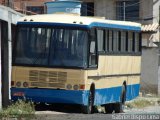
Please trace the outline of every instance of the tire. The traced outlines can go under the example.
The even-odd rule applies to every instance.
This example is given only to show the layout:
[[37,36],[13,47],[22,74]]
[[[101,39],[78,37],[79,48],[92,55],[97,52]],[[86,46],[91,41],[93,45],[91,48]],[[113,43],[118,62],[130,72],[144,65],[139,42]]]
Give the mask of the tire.
[[105,107],[105,110],[106,114],[109,114],[113,112],[114,104],[107,104],[103,107]]
[[89,93],[88,100],[88,105],[86,106],[82,106],[82,112],[85,114],[92,114],[94,111],[94,89],[91,89]]
[[124,107],[126,99],[126,88],[124,84],[122,87],[121,99],[119,103],[115,103],[114,106],[115,113],[123,113],[124,109]]

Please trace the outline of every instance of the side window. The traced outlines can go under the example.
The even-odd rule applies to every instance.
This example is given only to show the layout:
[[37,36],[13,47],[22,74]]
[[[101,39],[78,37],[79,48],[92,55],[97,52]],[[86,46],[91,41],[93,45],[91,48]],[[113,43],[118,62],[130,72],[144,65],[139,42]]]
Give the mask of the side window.
[[121,50],[121,31],[119,31],[118,34],[118,52],[122,51]]
[[136,43],[135,36],[135,32],[133,32],[133,40],[132,47],[132,51],[135,52],[135,44],[136,46],[135,41]]
[[140,34],[139,33],[135,33],[134,37],[135,35],[134,39],[135,37],[135,52],[140,52],[141,50],[141,45],[140,38]]
[[108,39],[109,43],[109,52],[113,52],[113,31],[111,30],[109,30],[109,41]]
[[105,51],[108,52],[109,52],[109,30],[105,30]]
[[119,42],[118,38],[119,36],[118,35],[118,31],[113,31],[113,50],[114,52],[118,52],[118,46]]
[[122,53],[126,52],[126,32],[125,31],[121,31],[121,51]]
[[139,50],[138,48],[139,52],[143,51],[141,50],[142,42],[142,35],[143,34],[139,33],[139,43],[138,41],[139,45]]
[[128,32],[126,32],[126,38],[125,42],[126,40],[125,48],[125,52],[128,52]]
[[103,30],[99,30],[98,28],[97,33],[97,37],[98,47],[98,51],[104,51],[104,31]]
[[90,45],[89,50],[89,67],[96,67],[97,65],[97,58],[96,45],[95,31],[95,29],[92,29],[90,33],[90,38],[89,47]]
[[132,52],[133,48],[133,32],[128,32],[128,52]]

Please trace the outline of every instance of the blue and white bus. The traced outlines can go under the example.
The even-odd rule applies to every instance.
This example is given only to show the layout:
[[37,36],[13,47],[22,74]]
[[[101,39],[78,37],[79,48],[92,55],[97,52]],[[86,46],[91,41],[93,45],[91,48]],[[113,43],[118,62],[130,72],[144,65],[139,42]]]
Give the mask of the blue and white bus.
[[139,95],[140,83],[140,76],[141,72],[140,68],[141,64],[141,25],[137,23],[120,21],[107,20],[99,18],[89,17],[84,17],[73,14],[61,14],[56,14],[40,15],[26,16],[20,19],[17,24],[17,37],[13,47],[13,57],[11,91],[12,100],[16,100],[25,98],[35,102],[54,103],[77,104],[81,105],[84,113],[92,113],[95,105],[104,105],[107,113],[112,113],[114,110],[117,114],[122,111],[124,103],[135,98]]

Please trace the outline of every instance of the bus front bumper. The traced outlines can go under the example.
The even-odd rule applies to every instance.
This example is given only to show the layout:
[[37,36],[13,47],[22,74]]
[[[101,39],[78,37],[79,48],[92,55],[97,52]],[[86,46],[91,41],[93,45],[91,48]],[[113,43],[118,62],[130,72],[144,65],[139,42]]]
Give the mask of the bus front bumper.
[[86,99],[89,93],[88,91],[82,90],[84,91],[80,90],[63,90],[47,89],[30,88],[11,88],[11,99],[15,101],[19,99],[25,99],[30,100],[34,102],[38,102],[53,103],[57,103],[74,104],[78,104],[87,105],[88,101],[88,99]]

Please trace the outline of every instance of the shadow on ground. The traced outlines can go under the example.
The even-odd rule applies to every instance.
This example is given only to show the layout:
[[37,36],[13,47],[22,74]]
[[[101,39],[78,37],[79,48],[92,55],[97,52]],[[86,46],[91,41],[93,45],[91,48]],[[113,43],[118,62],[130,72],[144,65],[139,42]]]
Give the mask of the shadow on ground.
[[35,104],[35,110],[38,111],[54,111],[58,112],[71,113],[81,113],[81,106],[79,105],[75,105],[61,104],[47,104],[41,103],[39,104]]

